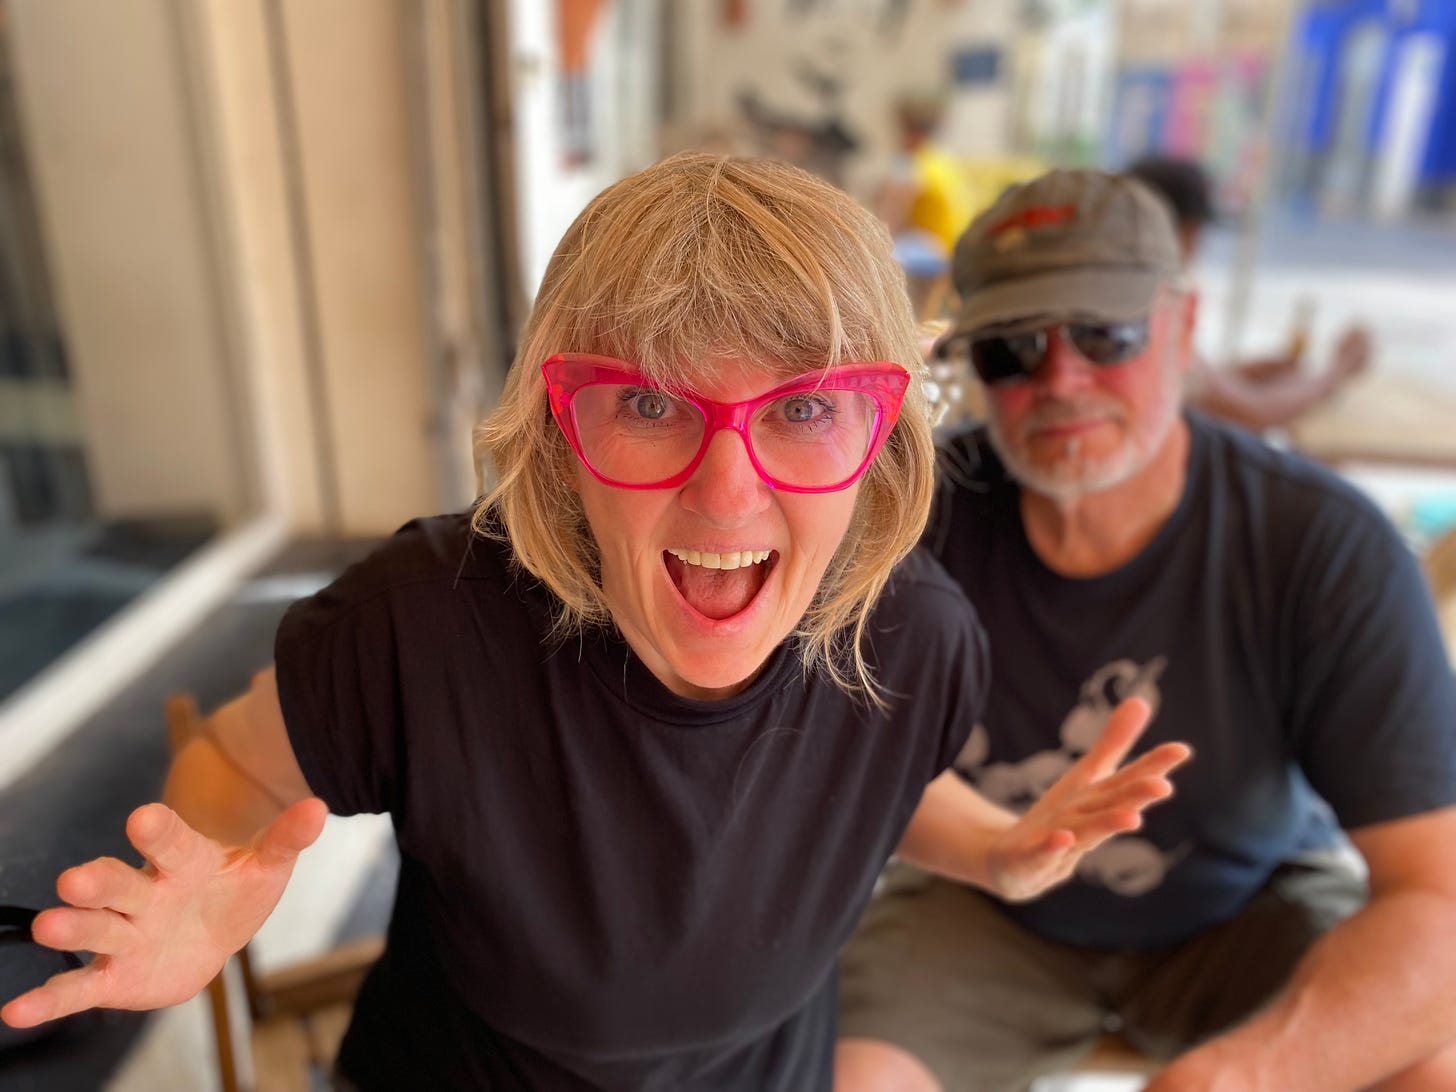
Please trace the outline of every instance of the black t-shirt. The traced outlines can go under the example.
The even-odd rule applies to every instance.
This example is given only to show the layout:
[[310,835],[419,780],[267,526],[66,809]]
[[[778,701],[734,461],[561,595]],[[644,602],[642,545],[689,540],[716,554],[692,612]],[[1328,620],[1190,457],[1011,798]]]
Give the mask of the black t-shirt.
[[928,782],[951,763],[980,712],[986,668],[984,638],[963,596],[928,557],[916,553],[900,567],[872,617],[867,657],[892,698],[885,715],[804,670],[792,644],[780,648],[744,693],[716,703],[693,701],[668,692],[613,631],[553,644],[550,593],[513,565],[507,546],[471,535],[467,516],[414,521],[329,588],[290,608],[275,645],[279,691],[290,739],[307,781],[336,814],[390,811],[403,862],[385,956],[366,981],[341,1055],[340,1068],[363,1088],[805,1090],[829,1087],[835,1010],[833,962]]
[[1038,900],[1007,911],[1045,937],[1104,949],[1145,948],[1178,941],[1235,915],[1281,861],[1334,839],[1336,823],[1348,830],[1456,803],[1456,688],[1427,592],[1410,551],[1370,502],[1335,475],[1238,431],[1190,414],[1191,444],[1185,493],[1169,521],[1135,559],[1093,580],[1065,578],[1045,567],[1028,542],[1019,510],[1019,493],[981,431],[956,433],[942,444],[944,483],[927,541],[976,606],[995,652],[987,713],[955,765],[982,793],[1006,806],[1023,811],[1091,743],[1116,701],[1137,694],[1152,701],[1156,715],[1138,751],[1170,739],[1191,742],[1195,759],[1174,775],[1176,796],[1148,813],[1145,829],[1113,840],[1085,859],[1076,880]]

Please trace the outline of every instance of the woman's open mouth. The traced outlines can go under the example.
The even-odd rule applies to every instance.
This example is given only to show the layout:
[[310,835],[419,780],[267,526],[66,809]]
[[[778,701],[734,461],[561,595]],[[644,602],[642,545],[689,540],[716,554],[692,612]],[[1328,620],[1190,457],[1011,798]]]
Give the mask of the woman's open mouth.
[[669,575],[682,598],[691,608],[707,618],[718,621],[733,617],[748,608],[764,585],[778,558],[777,552],[770,550],[746,550],[714,553],[678,548],[663,551],[663,560]]

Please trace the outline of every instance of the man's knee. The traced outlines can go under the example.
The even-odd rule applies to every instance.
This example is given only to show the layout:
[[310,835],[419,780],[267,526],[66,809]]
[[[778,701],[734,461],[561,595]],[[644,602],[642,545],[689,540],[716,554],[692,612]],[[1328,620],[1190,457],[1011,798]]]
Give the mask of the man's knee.
[[940,1082],[916,1056],[900,1047],[883,1040],[853,1038],[840,1040],[836,1048],[835,1063],[834,1092],[943,1092]]

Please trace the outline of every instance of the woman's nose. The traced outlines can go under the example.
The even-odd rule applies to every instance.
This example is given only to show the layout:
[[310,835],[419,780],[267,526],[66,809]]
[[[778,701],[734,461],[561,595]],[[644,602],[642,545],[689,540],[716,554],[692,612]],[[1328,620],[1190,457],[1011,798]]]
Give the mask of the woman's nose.
[[681,501],[686,508],[717,526],[730,527],[738,525],[762,512],[771,502],[771,490],[752,464],[743,437],[731,429],[723,428],[712,438],[702,461],[680,491]]

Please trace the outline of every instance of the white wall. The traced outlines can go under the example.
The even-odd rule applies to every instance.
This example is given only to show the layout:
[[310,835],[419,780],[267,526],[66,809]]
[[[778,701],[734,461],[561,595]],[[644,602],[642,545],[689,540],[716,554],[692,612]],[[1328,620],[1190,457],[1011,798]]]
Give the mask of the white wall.
[[[272,34],[263,0],[19,0],[10,7],[20,95],[65,334],[74,360],[81,426],[103,516],[181,507],[215,507],[230,517],[274,506],[301,530],[322,527],[333,490],[342,532],[382,533],[441,504],[424,330],[426,319],[405,67],[406,0],[290,0]],[[279,109],[279,64],[284,65],[300,155],[293,175],[286,112]],[[290,208],[290,185],[302,205]]]
[[292,246],[285,155],[263,5],[255,0],[201,0],[196,9],[194,38],[203,67],[210,72],[213,152],[221,198],[222,231],[227,243],[229,280],[256,427],[254,449],[268,509],[298,531],[315,531],[323,525],[323,482],[315,453],[319,435],[309,384],[301,292]]
[[410,516],[435,511],[440,499],[429,444],[431,406],[422,332],[425,315],[411,166],[403,44],[403,0],[297,0],[284,6],[289,61],[296,102],[302,160],[302,178],[327,404],[344,527],[385,533]]
[[215,274],[214,242],[192,134],[189,76],[166,0],[17,0],[8,7],[20,109],[64,336],[70,355],[78,413],[99,514],[108,518],[197,508],[235,519],[252,505],[252,477],[243,422],[235,411],[235,381]]

